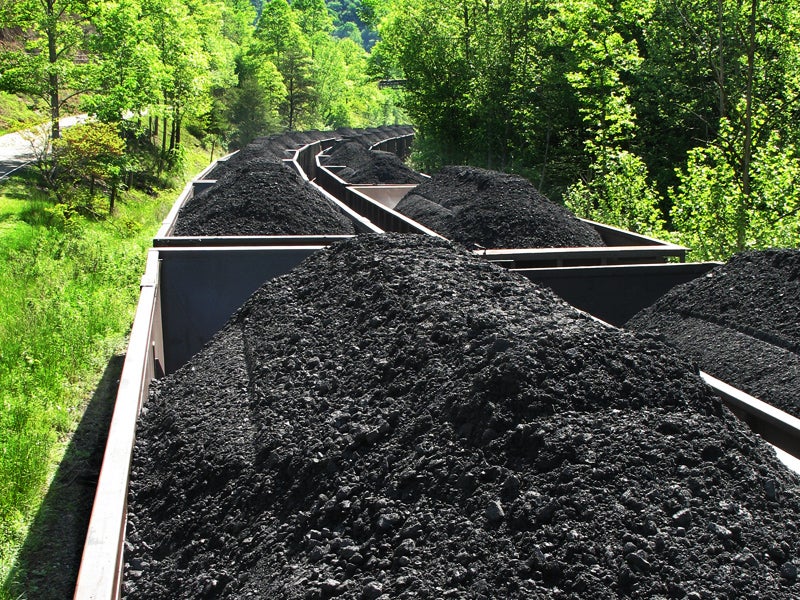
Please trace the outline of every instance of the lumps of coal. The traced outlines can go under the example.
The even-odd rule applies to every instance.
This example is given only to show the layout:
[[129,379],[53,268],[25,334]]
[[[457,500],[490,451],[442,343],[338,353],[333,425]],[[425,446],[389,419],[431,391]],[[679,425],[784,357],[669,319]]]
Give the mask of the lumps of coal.
[[214,180],[219,179],[231,169],[255,159],[273,162],[279,162],[292,157],[293,152],[308,144],[330,140],[339,140],[343,138],[348,138],[354,141],[364,140],[363,143],[370,144],[405,135],[414,133],[413,127],[405,125],[394,125],[363,129],[341,128],[334,131],[324,131],[314,130],[298,132],[293,131],[258,137],[223,160],[218,161],[214,168],[209,172],[205,178]]
[[466,245],[487,248],[593,247],[606,245],[595,229],[577,218],[566,208],[551,201],[537,190],[527,179],[519,176],[466,166],[447,166],[407,194],[398,204],[395,209],[449,239]]
[[626,325],[629,329],[660,335],[686,356],[696,361],[704,371],[795,416],[800,416],[800,295],[800,250],[772,250],[743,252],[733,256],[728,262],[713,269],[704,276],[677,287],[632,318]]
[[131,475],[124,597],[311,598],[557,598],[756,597],[777,600],[800,595],[795,567],[800,556],[800,501],[797,478],[778,461],[773,451],[727,412],[681,356],[655,339],[609,328],[568,306],[548,291],[444,241],[423,237],[362,235],[316,253],[290,273],[263,285],[189,364],[154,384],[146,415],[140,419]]
[[174,227],[173,236],[282,235],[320,235],[355,234],[355,229],[352,221],[342,213],[318,190],[305,181],[293,170],[281,163],[262,158],[254,158],[246,162],[239,161],[235,167],[229,167],[216,184],[205,192],[188,200],[180,210]]
[[419,183],[427,179],[406,165],[395,153],[372,150],[361,142],[352,140],[345,140],[335,147],[325,161],[327,165],[345,166],[336,175],[348,183],[357,184],[406,184]]
[[253,161],[280,162],[291,157],[291,152],[309,143],[332,137],[332,132],[311,131],[300,134],[291,132],[259,137],[225,159],[218,162],[205,179],[219,180],[227,173],[240,165]]
[[216,180],[216,184],[188,201],[179,213],[173,233],[177,236],[278,235],[349,235],[355,233],[352,221],[337,210],[323,194],[302,179],[291,169],[283,165],[283,160],[291,157],[294,151],[309,144],[349,136],[352,143],[371,156],[378,156],[374,166],[367,168],[378,171],[380,177],[395,172],[410,173],[403,182],[420,176],[407,167],[394,154],[369,151],[365,145],[413,133],[413,128],[406,126],[385,126],[380,128],[358,129],[343,129],[332,132],[317,131],[291,132],[258,138],[226,159],[219,162],[205,178]]

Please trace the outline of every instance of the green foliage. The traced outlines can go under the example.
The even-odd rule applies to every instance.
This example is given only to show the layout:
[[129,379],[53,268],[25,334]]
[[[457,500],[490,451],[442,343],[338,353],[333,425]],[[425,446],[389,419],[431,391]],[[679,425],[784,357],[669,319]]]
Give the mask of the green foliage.
[[800,131],[796,98],[800,95],[800,12],[789,3],[764,0],[704,2],[689,0],[606,3],[589,0],[472,2],[468,0],[365,0],[367,20],[377,25],[382,37],[369,58],[373,75],[407,80],[403,104],[418,129],[414,160],[429,170],[451,161],[522,172],[552,199],[565,198],[581,214],[669,238],[676,228],[685,244],[698,247],[697,256],[721,258],[737,249],[771,244],[798,245],[794,183]]
[[295,14],[297,23],[304,34],[309,37],[319,33],[331,33],[333,29],[333,18],[328,9],[325,0],[292,0],[291,5],[292,10]]
[[579,182],[569,188],[564,197],[566,206],[579,216],[645,235],[661,238],[667,237],[664,220],[661,215],[659,194],[648,182],[647,169],[640,157],[626,151],[610,150],[599,156],[592,169],[592,178],[586,182]]
[[96,35],[91,36],[89,46],[95,59],[90,63],[92,70],[92,94],[83,97],[82,108],[104,121],[121,121],[126,114],[139,112],[158,94],[159,52],[151,23],[146,19],[141,3],[136,0],[120,0],[101,4],[93,19]]
[[[128,191],[114,219],[88,220],[65,204],[54,204],[39,192],[33,181],[21,179],[6,182],[0,190],[0,269],[0,351],[0,409],[0,598],[37,597],[35,583],[48,582],[47,572],[73,567],[65,564],[20,564],[18,552],[38,511],[53,472],[82,413],[85,404],[111,356],[122,351],[130,327],[146,253],[156,232],[183,182],[155,197]],[[207,155],[190,152],[184,158],[188,168],[198,170],[207,163]],[[19,572],[38,575],[33,578],[15,579],[7,576],[12,566]]]
[[86,124],[72,127],[65,131],[60,139],[53,142],[55,153],[61,166],[66,172],[74,177],[81,176],[88,176],[94,178],[111,178],[120,174],[119,160],[124,155],[125,147],[125,142],[120,136],[117,126],[101,122],[91,122]]
[[[0,237],[0,292],[4,300],[0,322],[0,422],[0,573],[9,567],[12,549],[22,541],[27,523],[35,513],[50,477],[52,460],[57,457],[59,445],[80,417],[87,382],[102,370],[112,351],[118,349],[129,326],[143,262],[143,245],[120,244],[114,233],[103,228],[88,228],[75,214],[67,216],[68,208],[55,206],[50,213],[55,216],[59,212],[74,225],[64,229],[18,222]],[[19,232],[9,240],[8,233]]]
[[422,138],[436,144],[436,151],[444,162],[453,162],[464,153],[464,148],[471,145],[470,134],[473,121],[470,114],[470,66],[466,54],[467,41],[455,2],[436,2],[425,0],[401,0],[394,6],[392,11],[382,22],[380,28],[382,39],[376,47],[381,56],[400,65],[407,80],[404,107],[415,122]]
[[31,126],[38,124],[47,119],[39,109],[38,111],[36,104],[18,95],[0,91],[0,135],[29,128]]
[[334,35],[339,38],[350,38],[366,50],[370,50],[377,40],[377,33],[370,23],[368,22],[371,14],[371,7],[361,0],[326,0],[327,7],[334,14]]
[[718,142],[690,150],[686,169],[678,172],[680,183],[672,193],[672,221],[681,242],[693,249],[693,258],[705,260],[712,259],[726,259],[734,253],[749,248],[796,247],[800,238],[800,204],[796,191],[800,185],[800,155],[794,145],[782,143],[781,136],[775,131],[765,145],[756,148],[753,156],[752,187],[750,195],[743,188],[736,161],[738,140],[729,122],[723,119]]
[[396,97],[392,92],[386,93],[367,77],[368,55],[356,40],[332,36],[333,27],[330,14],[322,0],[297,0],[289,4],[283,0],[273,0],[264,3],[252,39],[241,58],[239,68],[239,85],[232,104],[232,117],[238,126],[232,142],[237,146],[261,134],[281,129],[298,130],[352,126],[356,127],[392,122],[397,118]]
[[0,52],[0,89],[16,93],[23,93],[40,98],[49,106],[52,123],[53,137],[58,137],[60,111],[72,95],[72,90],[81,90],[85,87],[88,70],[87,65],[75,58],[85,46],[88,33],[86,26],[87,16],[93,9],[94,0],[18,0],[13,10],[3,14],[5,27],[16,28],[26,32],[24,46]]

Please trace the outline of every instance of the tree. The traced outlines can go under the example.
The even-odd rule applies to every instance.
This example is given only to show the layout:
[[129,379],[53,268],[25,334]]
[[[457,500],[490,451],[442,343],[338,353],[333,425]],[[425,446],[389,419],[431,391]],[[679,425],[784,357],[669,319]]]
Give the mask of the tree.
[[159,50],[155,43],[151,20],[146,19],[139,0],[120,0],[102,4],[92,20],[96,33],[89,39],[92,52],[92,92],[83,99],[82,108],[105,122],[122,122],[126,115],[142,114],[158,94]]
[[[193,0],[142,0],[143,15],[152,25],[153,42],[158,49],[158,62],[157,73],[158,91],[149,108],[154,118],[162,120],[161,139],[161,155],[158,168],[159,174],[164,167],[172,168],[178,165],[181,152],[181,130],[185,116],[204,114],[210,107],[210,92],[215,73],[212,67],[212,59],[205,45],[208,39],[218,34],[221,23],[221,5],[217,3],[202,4]],[[229,74],[233,78],[233,66]]]
[[[284,94],[280,102],[279,111],[287,129],[292,130],[304,125],[311,119],[306,119],[314,102],[314,93],[310,72],[313,59],[310,43],[297,21],[299,13],[288,6],[284,0],[272,0],[264,5],[255,32],[252,46],[248,49],[249,61],[264,64],[263,68],[257,69],[271,77],[276,69],[280,76]],[[270,81],[264,89],[275,90],[276,86]],[[272,63],[267,67],[266,62]]]
[[59,121],[65,102],[86,90],[86,54],[89,16],[95,11],[94,0],[17,0],[6,17],[5,27],[17,27],[26,33],[25,49],[0,53],[0,88],[7,91],[24,93],[44,99],[49,107],[51,123],[51,137],[56,140],[60,135]]
[[704,260],[726,259],[733,253],[749,248],[759,248],[779,246],[797,247],[800,231],[800,203],[797,192],[800,187],[800,153],[796,147],[783,141],[778,133],[774,132],[768,142],[757,147],[752,157],[752,174],[749,192],[742,187],[736,161],[730,161],[730,148],[742,145],[743,139],[733,128],[729,120],[725,119],[720,122],[720,133],[716,142],[690,150],[687,166],[678,173],[680,183],[672,192],[672,221],[679,234],[680,241],[694,250],[694,257]]
[[126,142],[120,137],[117,126],[99,122],[93,122],[67,129],[59,140],[55,140],[53,150],[59,173],[59,179],[68,185],[77,183],[84,179],[89,179],[89,200],[86,207],[91,209],[98,182],[105,182],[109,187],[109,214],[113,214],[119,184],[121,177]]
[[333,17],[327,7],[325,0],[292,0],[291,5],[292,10],[295,14],[295,19],[302,32],[309,37],[319,33],[330,34],[333,30]]
[[272,63],[267,61],[257,63],[248,62],[244,56],[239,62],[239,82],[236,88],[232,90],[232,99],[230,113],[230,119],[236,130],[231,141],[231,148],[241,148],[260,135],[280,129],[280,117],[278,107],[285,96],[285,90],[280,73]]
[[566,206],[578,216],[618,227],[645,235],[661,238],[668,237],[665,227],[665,220],[660,210],[661,198],[649,180],[647,168],[641,158],[630,152],[623,150],[613,151],[608,147],[593,167],[593,171],[586,181],[580,181],[568,188],[564,198]]
[[367,55],[360,44],[348,38],[340,39],[327,34],[317,33],[311,41],[314,60],[310,69],[315,101],[314,111],[317,122],[316,126],[332,129],[343,127],[361,127],[381,121],[381,107],[386,99],[384,94],[375,83],[366,77]]
[[466,54],[464,30],[456,0],[437,2],[430,0],[400,0],[380,22],[381,39],[374,51],[397,64],[403,75],[406,90],[404,107],[418,128],[417,147],[427,155],[426,168],[433,168],[442,164],[458,162],[468,144],[472,124],[470,116],[470,67]]

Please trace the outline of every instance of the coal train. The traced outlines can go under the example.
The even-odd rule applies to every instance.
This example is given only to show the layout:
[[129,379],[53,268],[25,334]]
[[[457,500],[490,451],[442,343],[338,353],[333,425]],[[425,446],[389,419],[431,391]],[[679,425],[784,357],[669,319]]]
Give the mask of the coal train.
[[[120,597],[124,558],[128,480],[137,422],[152,381],[175,371],[196,353],[261,283],[286,273],[315,252],[350,235],[334,234],[294,235],[174,236],[175,223],[182,207],[195,196],[213,188],[219,176],[225,176],[227,156],[209,166],[184,188],[154,239],[141,282],[141,292],[120,384],[75,594],[76,599]],[[617,327],[672,288],[706,274],[720,263],[686,263],[686,248],[602,224],[587,222],[602,238],[606,246],[588,248],[473,248],[473,253],[551,289],[576,308]],[[360,233],[412,233],[441,238],[438,233],[395,210],[396,204],[414,185],[383,184],[351,185],[336,174],[342,170],[325,159],[342,138],[370,137],[370,148],[406,156],[414,140],[413,129],[399,126],[349,132],[346,137],[334,132],[310,132],[304,143],[287,143],[281,160],[352,223],[356,236]],[[705,373],[700,374],[740,419],[778,448],[789,466],[800,453],[800,424],[799,420]]]

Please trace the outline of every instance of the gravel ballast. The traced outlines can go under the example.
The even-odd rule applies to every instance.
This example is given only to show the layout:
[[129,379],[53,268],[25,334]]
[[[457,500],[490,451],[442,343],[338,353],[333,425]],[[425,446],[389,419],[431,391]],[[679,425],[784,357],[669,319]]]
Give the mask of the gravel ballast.
[[549,200],[523,177],[468,166],[447,166],[407,194],[398,204],[395,209],[449,239],[470,246],[494,248],[596,247],[605,245],[600,236],[594,228],[578,219],[564,207]]
[[125,562],[126,598],[591,598],[785,598],[797,596],[799,498],[796,477],[780,464],[771,449],[730,416],[682,358],[657,340],[606,327],[522,278],[476,258],[448,243],[420,236],[363,235],[318,252],[290,273],[261,287],[197,356],[175,373],[155,383],[140,422],[131,476]]
[[800,292],[800,250],[781,249],[740,253],[702,277],[675,288],[652,305],[632,318],[626,325],[630,329],[658,334],[700,365],[702,370],[738,388],[795,416],[800,417]]

